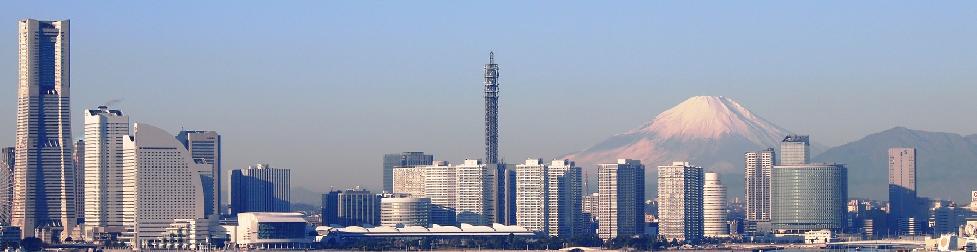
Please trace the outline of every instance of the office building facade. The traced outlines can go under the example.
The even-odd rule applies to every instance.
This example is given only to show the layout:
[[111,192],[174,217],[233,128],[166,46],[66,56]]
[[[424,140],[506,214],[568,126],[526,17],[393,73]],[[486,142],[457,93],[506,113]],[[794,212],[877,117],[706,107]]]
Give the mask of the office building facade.
[[221,213],[222,197],[221,191],[222,185],[221,137],[216,131],[191,131],[183,130],[178,133],[176,137],[179,142],[189,151],[194,159],[199,159],[211,166],[209,174],[204,174],[205,202],[205,214],[210,218],[216,220]]
[[[11,209],[13,194],[13,180],[15,157],[15,148],[11,147],[5,147],[0,150],[0,225],[7,226],[5,225],[10,225]],[[18,239],[20,238],[18,234]]]
[[889,177],[888,191],[890,206],[890,223],[897,228],[894,233],[903,234],[914,235],[919,231],[909,225],[910,222],[921,221],[924,217],[917,212],[918,206],[916,188],[916,148],[890,148],[888,151],[888,179]]
[[806,164],[810,163],[810,158],[811,154],[810,147],[810,137],[806,135],[787,135],[782,141],[780,147],[781,148],[779,157],[780,157],[778,164],[783,165]]
[[372,192],[357,187],[349,189],[330,192],[324,198],[323,207],[323,224],[328,225],[353,226],[362,226],[367,225],[374,226],[379,224],[380,212],[380,197]]
[[75,172],[72,161],[72,145],[70,111],[70,26],[68,20],[56,21],[42,21],[26,19],[19,21],[19,62],[18,103],[15,140],[14,191],[12,209],[12,225],[21,227],[23,237],[39,237],[46,242],[58,242],[72,236],[61,232],[74,230],[77,219],[74,178]]
[[232,215],[245,212],[289,212],[291,208],[290,199],[290,175],[291,173],[289,169],[273,168],[266,164],[258,164],[245,169],[233,170],[231,173],[231,211]]
[[432,165],[433,161],[433,155],[429,155],[422,152],[403,152],[401,153],[385,154],[383,158],[382,170],[383,178],[382,185],[383,183],[383,191],[388,192],[393,192],[393,168],[408,168],[427,165]]
[[700,242],[704,234],[703,190],[704,182],[703,168],[691,165],[687,162],[674,162],[670,165],[658,166],[658,192],[659,214],[659,234],[669,240],[675,240],[695,243]]
[[619,159],[617,163],[609,164],[598,164],[598,171],[598,237],[607,241],[616,237],[626,237],[644,233],[644,210],[645,192],[644,167],[639,160]]
[[424,166],[417,166],[419,167],[394,168],[393,174],[394,174],[392,193],[407,194],[416,197],[425,197],[425,187]]
[[123,219],[123,189],[124,155],[123,144],[125,136],[130,135],[129,117],[118,110],[110,110],[105,105],[97,108],[85,111],[85,139],[86,143],[84,151],[85,160],[83,165],[85,172],[83,179],[85,183],[85,202],[84,215],[87,227],[100,227],[121,230]]
[[703,196],[703,233],[704,237],[712,237],[717,238],[724,237],[728,237],[730,233],[729,224],[727,221],[727,191],[725,185],[722,184],[719,174],[714,172],[704,173]]
[[775,234],[797,235],[809,231],[827,229],[836,232],[842,232],[847,221],[847,168],[841,164],[798,164],[794,165],[778,165],[774,167],[772,177],[772,204],[771,221]]
[[391,227],[402,227],[417,226],[426,227],[430,226],[431,202],[430,198],[405,196],[391,196],[389,197],[384,197],[380,199],[380,216],[379,225]]

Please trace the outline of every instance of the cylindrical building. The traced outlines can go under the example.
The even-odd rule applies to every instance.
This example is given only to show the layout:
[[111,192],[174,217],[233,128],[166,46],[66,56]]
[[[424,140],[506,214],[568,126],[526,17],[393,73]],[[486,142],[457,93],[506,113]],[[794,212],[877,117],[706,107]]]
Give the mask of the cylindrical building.
[[726,188],[721,182],[718,173],[710,172],[704,174],[703,199],[704,237],[725,237],[729,235],[729,226],[727,222],[726,203]]
[[827,229],[837,232],[843,231],[846,222],[847,204],[847,168],[841,164],[797,164],[795,165],[779,165],[774,167],[772,177],[772,223],[774,231],[779,234],[794,234],[801,235],[807,231]]
[[405,197],[401,198],[383,198],[380,200],[381,208],[380,225],[394,227],[421,226],[426,227],[430,225],[431,209],[431,199],[419,197]]

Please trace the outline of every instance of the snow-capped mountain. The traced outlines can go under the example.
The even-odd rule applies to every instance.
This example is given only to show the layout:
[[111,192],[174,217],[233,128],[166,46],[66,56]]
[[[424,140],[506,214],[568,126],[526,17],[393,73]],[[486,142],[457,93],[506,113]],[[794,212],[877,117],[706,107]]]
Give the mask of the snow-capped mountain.
[[[676,161],[689,161],[710,171],[721,172],[723,182],[729,186],[731,196],[742,190],[743,174],[743,153],[778,146],[780,141],[791,132],[754,114],[748,109],[734,100],[724,96],[698,96],[690,98],[657,116],[651,121],[640,127],[621,134],[615,135],[585,150],[564,157],[575,161],[591,174],[596,175],[596,163],[614,163],[618,158],[639,159],[646,167],[646,178],[649,182],[649,193],[655,190],[656,166]],[[656,195],[646,195],[648,199]]]

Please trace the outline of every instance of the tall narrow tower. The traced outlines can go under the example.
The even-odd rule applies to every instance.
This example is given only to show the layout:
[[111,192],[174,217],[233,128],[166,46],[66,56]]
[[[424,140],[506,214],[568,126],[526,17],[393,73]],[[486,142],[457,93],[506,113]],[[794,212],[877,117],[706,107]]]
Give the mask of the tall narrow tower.
[[489,63],[484,65],[484,81],[485,103],[485,132],[486,158],[485,162],[489,164],[498,164],[498,99],[499,85],[498,81],[499,75],[499,68],[494,59],[494,52],[490,52]]

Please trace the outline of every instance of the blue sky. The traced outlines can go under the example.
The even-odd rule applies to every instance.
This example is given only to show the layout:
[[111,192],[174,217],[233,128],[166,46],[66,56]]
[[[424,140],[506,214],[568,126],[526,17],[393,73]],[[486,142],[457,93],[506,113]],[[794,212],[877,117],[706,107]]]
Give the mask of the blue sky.
[[894,126],[968,134],[977,133],[977,1],[718,1],[658,1],[624,2],[542,1],[525,2],[305,1],[249,2],[141,1],[61,2],[10,1],[0,4],[0,40],[0,81],[7,91],[0,92],[0,131],[0,142],[13,143],[16,103],[16,19],[72,19],[72,100],[75,138],[81,138],[82,110],[112,100],[135,121],[157,125],[174,133],[181,128],[215,130],[224,134],[225,168],[239,168],[258,161],[295,170],[294,184],[317,190],[356,185],[377,188],[382,153],[415,150],[433,152],[437,158],[454,162],[483,155],[480,69],[493,49],[502,68],[501,150],[506,159],[549,158],[582,149],[611,135],[637,127],[660,112],[694,95],[725,95],[735,99],[763,117],[792,131],[811,134],[814,140],[833,147]]

